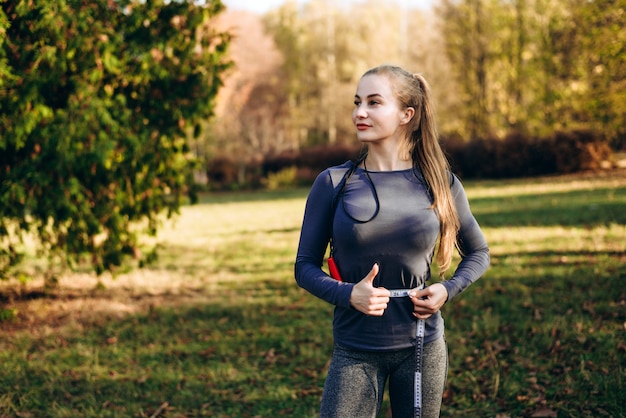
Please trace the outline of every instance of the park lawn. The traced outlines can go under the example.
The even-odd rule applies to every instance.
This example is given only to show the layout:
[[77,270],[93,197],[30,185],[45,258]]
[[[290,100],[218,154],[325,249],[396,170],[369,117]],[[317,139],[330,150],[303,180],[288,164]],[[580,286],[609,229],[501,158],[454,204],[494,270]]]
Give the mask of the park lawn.
[[[199,205],[184,207],[176,222],[167,222],[158,237],[159,259],[149,267],[99,279],[79,272],[64,276],[58,289],[44,295],[37,280],[24,284],[0,283],[0,297],[6,317],[0,322],[0,417],[312,417],[316,414],[332,347],[331,325],[332,308],[297,287],[293,278],[293,264],[307,190],[266,193],[243,193],[205,196]],[[492,251],[492,266],[482,279],[443,308],[450,355],[450,368],[442,413],[443,417],[626,417],[626,172],[619,172],[501,181],[466,182],[466,189],[473,209],[484,230]],[[387,400],[380,417],[390,417]],[[31,260],[33,272],[37,272],[37,260]]]

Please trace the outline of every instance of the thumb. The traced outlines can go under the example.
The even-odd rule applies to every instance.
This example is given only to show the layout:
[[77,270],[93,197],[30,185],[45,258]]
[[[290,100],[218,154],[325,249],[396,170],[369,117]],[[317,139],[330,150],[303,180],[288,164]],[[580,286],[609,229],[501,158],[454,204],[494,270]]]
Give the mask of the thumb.
[[364,278],[362,281],[369,283],[372,286],[375,279],[379,272],[379,267],[378,263],[375,263],[370,271]]

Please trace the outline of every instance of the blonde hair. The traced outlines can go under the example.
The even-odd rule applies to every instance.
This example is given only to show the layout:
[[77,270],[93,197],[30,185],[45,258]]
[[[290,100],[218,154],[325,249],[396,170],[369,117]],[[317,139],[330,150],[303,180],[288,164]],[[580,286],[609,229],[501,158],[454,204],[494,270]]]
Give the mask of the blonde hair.
[[460,225],[450,186],[451,182],[451,175],[449,163],[440,145],[435,116],[434,107],[429,85],[421,74],[413,74],[400,67],[388,65],[382,65],[366,71],[363,75],[379,75],[386,76],[390,81],[395,95],[401,106],[414,108],[415,114],[407,128],[406,154],[410,155],[414,166],[421,170],[433,199],[432,207],[435,211],[440,221],[439,242],[436,257],[440,278],[444,275],[445,271],[450,267],[455,247],[458,248],[457,237]]

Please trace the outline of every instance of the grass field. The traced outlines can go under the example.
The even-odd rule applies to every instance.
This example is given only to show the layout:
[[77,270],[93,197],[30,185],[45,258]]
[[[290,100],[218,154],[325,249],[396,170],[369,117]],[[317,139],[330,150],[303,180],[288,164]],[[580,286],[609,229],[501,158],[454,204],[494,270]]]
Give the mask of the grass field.
[[[38,279],[24,284],[0,282],[0,301],[6,316],[0,323],[0,417],[315,417],[332,347],[331,326],[332,308],[297,287],[293,278],[293,266],[306,190],[267,193],[247,193],[205,196],[201,204],[184,208],[176,222],[166,224],[158,238],[160,259],[150,267],[100,279],[81,273],[64,276],[58,290],[44,296]],[[492,267],[482,279],[443,309],[450,354],[450,369],[442,417],[625,417],[626,410],[626,171],[606,173],[507,181],[467,182],[466,187],[473,209],[486,234],[492,253]],[[380,417],[391,417],[386,403]],[[37,260],[29,260],[36,272]]]

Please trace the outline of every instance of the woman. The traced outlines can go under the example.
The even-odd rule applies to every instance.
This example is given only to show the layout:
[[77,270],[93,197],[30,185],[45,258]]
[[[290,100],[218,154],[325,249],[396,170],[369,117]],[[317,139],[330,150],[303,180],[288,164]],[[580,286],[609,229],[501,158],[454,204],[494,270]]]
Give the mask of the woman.
[[[352,117],[358,140],[366,146],[366,152],[356,163],[350,162],[326,170],[317,177],[308,195],[295,267],[295,277],[299,285],[314,295],[334,305],[333,331],[335,346],[322,397],[320,417],[376,417],[381,405],[387,380],[393,417],[439,417],[447,370],[447,350],[440,308],[479,278],[489,266],[489,249],[479,226],[471,212],[465,192],[458,178],[452,174],[439,144],[430,91],[424,78],[394,66],[380,66],[367,71],[358,82]],[[441,275],[450,268],[455,246],[462,257],[450,279],[429,285],[431,264],[434,254]],[[341,280],[333,279],[321,269],[329,241]]]

